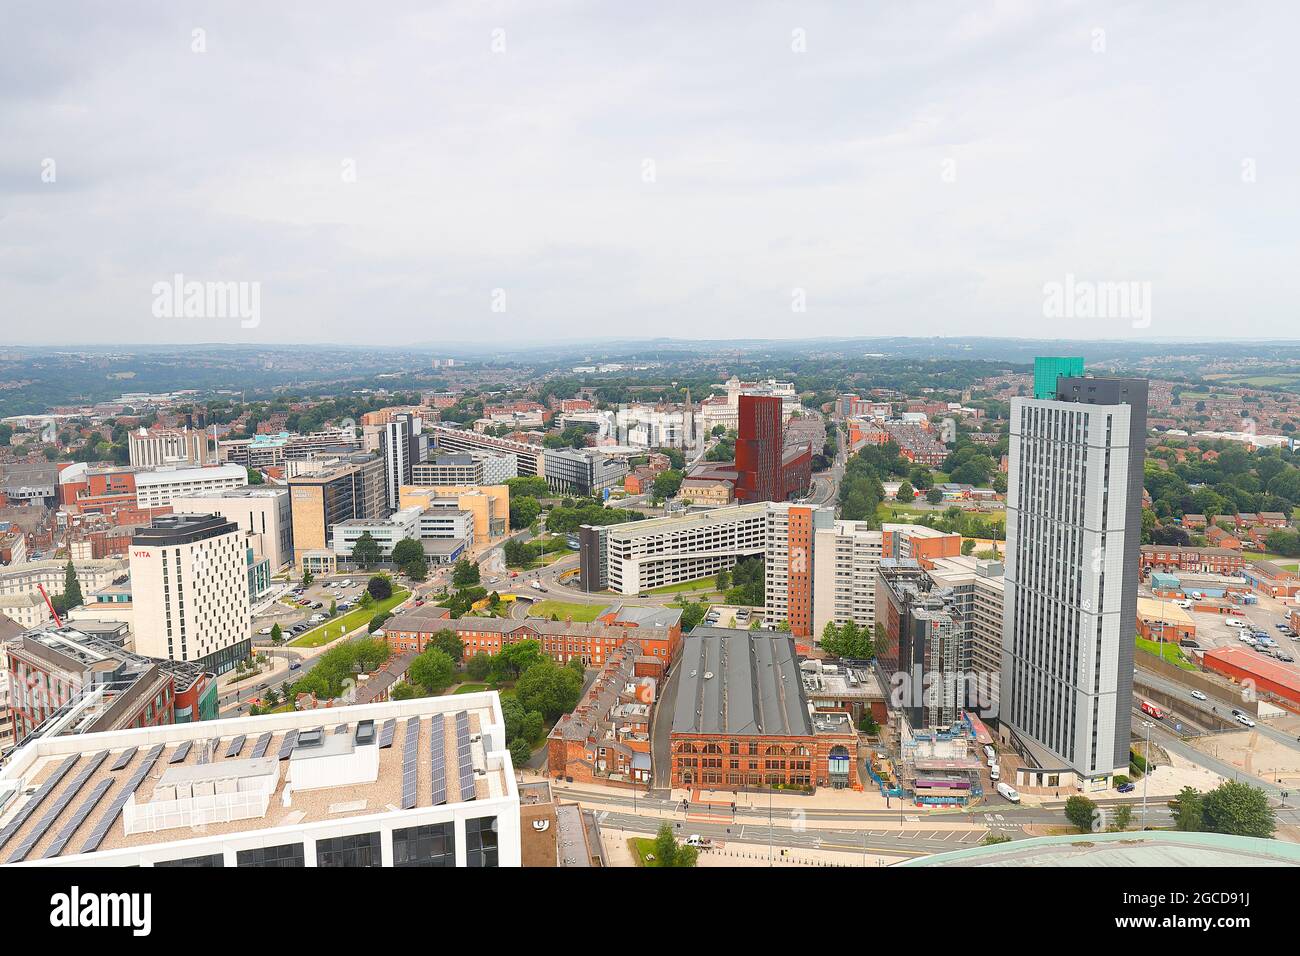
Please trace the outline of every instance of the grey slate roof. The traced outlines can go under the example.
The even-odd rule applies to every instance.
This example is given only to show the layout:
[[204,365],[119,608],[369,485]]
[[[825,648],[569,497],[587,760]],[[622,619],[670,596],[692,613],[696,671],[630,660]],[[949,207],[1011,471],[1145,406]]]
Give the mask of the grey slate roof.
[[673,718],[672,733],[812,736],[814,732],[803,691],[793,637],[787,633],[700,626],[685,637],[678,678],[681,682]]

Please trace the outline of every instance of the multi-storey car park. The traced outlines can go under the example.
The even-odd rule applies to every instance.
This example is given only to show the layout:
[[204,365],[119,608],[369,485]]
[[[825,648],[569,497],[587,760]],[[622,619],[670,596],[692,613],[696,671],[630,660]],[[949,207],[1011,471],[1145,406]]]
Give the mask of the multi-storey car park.
[[395,867],[520,866],[519,800],[497,693],[471,694],[40,739],[18,749],[0,773],[0,865],[234,867],[391,866]]

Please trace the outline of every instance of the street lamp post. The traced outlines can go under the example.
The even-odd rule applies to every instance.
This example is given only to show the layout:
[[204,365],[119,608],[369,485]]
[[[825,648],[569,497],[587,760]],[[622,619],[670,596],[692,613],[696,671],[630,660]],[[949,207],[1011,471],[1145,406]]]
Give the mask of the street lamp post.
[[1147,824],[1147,799],[1149,778],[1151,773],[1150,754],[1150,738],[1153,722],[1144,720],[1143,724],[1146,729],[1146,742],[1145,763],[1143,783],[1142,812],[1142,821],[1144,829]]

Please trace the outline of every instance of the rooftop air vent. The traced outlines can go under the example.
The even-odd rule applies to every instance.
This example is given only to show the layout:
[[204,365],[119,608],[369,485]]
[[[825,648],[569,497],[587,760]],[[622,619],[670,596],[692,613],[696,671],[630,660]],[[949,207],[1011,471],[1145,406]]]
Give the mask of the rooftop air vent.
[[323,731],[320,727],[309,730],[301,731],[298,736],[295,748],[300,749],[320,747],[323,745],[324,737]]
[[712,671],[706,671],[703,676],[706,681],[710,679],[714,676]]

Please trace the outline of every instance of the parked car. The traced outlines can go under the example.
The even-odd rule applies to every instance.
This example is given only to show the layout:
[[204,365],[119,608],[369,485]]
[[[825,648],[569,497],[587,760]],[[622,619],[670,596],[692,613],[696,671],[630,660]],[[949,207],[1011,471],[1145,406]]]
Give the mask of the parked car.
[[707,849],[711,847],[711,840],[696,834],[688,837],[685,842],[687,846],[703,849]]
[[1236,618],[1230,617],[1225,620],[1225,624],[1229,626],[1241,628],[1248,627],[1248,622],[1241,618]]
[[268,626],[262,628],[257,631],[258,635],[263,636],[270,635],[272,632],[272,627]]
[[1134,791],[1136,788],[1132,782],[1127,782],[1120,785],[1116,788],[1119,793],[1128,793]]

